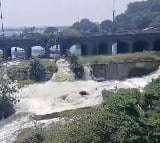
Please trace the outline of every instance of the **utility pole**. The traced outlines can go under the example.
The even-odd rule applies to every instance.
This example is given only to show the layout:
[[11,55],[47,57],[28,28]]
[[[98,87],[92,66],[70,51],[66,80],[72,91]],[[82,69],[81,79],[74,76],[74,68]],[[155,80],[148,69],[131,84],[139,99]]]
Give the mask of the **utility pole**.
[[2,27],[3,38],[4,36],[4,28],[3,19],[2,8],[2,4],[0,0],[0,12],[1,16],[0,16],[2,24],[1,27],[2,25],[1,29]]
[[112,28],[114,34],[115,31],[115,15],[116,11],[115,8],[116,0],[113,0],[113,28],[112,26],[113,30]]

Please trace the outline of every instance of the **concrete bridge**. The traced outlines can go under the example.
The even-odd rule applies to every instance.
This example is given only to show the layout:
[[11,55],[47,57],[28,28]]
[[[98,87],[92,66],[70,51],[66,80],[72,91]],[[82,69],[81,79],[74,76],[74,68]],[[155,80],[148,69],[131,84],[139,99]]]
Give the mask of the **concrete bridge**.
[[49,47],[50,48],[47,44],[47,42],[40,37],[36,38],[35,37],[31,38],[15,38],[17,39],[8,37],[6,38],[5,36],[4,38],[0,38],[0,50],[2,50],[4,57],[5,58],[11,57],[11,48],[14,47],[18,47],[23,49],[25,53],[25,59],[30,59],[28,58],[32,57],[32,47],[36,46],[40,46],[44,48],[45,50],[46,55],[49,55],[50,53]]
[[27,39],[17,38],[18,39],[12,38],[1,38],[0,41],[0,48],[3,52],[5,58],[11,57],[11,48],[14,47],[19,47],[25,50],[25,58],[27,59],[31,57],[32,56],[31,47],[36,46],[40,46],[44,48],[45,49],[46,57],[49,57],[50,53],[50,47],[54,46],[55,45],[60,45],[61,54],[65,54],[67,50],[68,50],[74,45],[78,45],[81,49],[81,54],[84,55],[111,55],[113,54],[113,45],[115,45],[116,49],[114,52],[117,52],[114,54],[125,53],[130,53],[146,51],[160,51],[160,32],[156,32],[152,33],[132,33],[116,34],[112,35],[94,36],[75,37],[61,38],[57,40],[59,41],[53,42],[54,41],[55,40],[51,40],[52,42],[49,42],[45,40],[41,37],[36,38],[32,37]]
[[114,47],[116,47],[115,54],[124,53],[130,53],[148,51],[160,51],[160,32],[156,32],[158,33],[137,33],[119,34],[103,36],[82,37],[78,38],[66,38],[62,39],[61,44],[61,50],[64,54],[67,48],[68,49],[73,45],[80,45],[81,49],[81,54],[84,55],[112,55],[113,53],[113,45],[117,45]]

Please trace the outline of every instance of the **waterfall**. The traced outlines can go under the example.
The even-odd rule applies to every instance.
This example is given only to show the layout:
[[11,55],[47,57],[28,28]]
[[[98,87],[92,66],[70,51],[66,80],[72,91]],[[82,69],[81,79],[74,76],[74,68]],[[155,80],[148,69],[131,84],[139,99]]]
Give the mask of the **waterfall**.
[[86,80],[92,80],[92,75],[93,77],[92,73],[92,69],[90,65],[86,65],[85,67],[84,65],[84,72],[83,79]]
[[58,67],[58,69],[57,73],[55,73],[51,79],[53,81],[63,82],[64,81],[74,81],[75,79],[75,77],[73,73],[70,68],[70,64],[64,59],[59,59],[56,63]]

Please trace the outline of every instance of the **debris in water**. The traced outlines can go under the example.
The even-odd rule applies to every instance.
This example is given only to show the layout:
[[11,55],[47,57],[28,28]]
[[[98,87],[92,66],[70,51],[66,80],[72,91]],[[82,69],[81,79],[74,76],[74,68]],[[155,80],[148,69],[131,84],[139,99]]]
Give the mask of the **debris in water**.
[[79,93],[81,96],[88,95],[90,94],[86,91],[80,91]]

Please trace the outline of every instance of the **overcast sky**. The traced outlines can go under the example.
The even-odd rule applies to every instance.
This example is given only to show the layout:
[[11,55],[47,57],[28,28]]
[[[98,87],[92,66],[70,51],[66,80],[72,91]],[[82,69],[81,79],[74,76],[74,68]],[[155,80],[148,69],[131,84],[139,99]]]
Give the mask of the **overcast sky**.
[[[33,26],[63,26],[70,25],[76,21],[78,21],[78,17],[79,15],[80,19],[84,18],[88,18],[93,21],[96,22],[100,22],[106,19],[111,19],[112,17],[113,0],[1,0],[2,2],[2,6],[4,21],[4,25],[8,27]],[[135,0],[116,0],[116,8],[117,14],[124,12],[129,2],[137,1]]]

